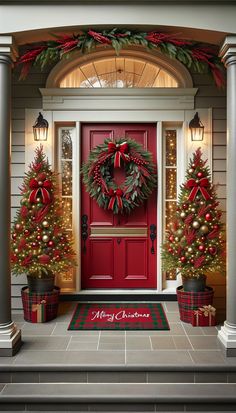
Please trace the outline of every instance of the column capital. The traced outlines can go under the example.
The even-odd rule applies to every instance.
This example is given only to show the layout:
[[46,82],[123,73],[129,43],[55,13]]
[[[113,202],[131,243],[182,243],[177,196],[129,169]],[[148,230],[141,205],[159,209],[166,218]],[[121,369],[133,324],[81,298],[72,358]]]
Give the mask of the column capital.
[[232,36],[234,35],[230,36],[226,36],[226,37],[222,46],[220,50],[219,55],[226,66],[233,63],[236,63],[236,36]]
[[12,61],[15,62],[18,56],[18,49],[13,36],[9,35],[0,35],[0,55],[4,55],[11,58]]

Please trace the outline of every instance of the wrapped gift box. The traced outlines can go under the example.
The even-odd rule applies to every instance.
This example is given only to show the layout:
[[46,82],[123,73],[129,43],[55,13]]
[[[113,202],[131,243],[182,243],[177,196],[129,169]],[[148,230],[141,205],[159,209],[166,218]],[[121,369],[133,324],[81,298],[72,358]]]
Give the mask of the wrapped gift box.
[[45,322],[46,320],[46,302],[47,301],[43,300],[41,302],[37,304],[33,304],[32,307],[32,312],[31,321],[34,323],[38,323]]
[[216,324],[216,320],[215,313],[216,315],[216,310],[213,306],[209,305],[206,305],[202,307],[199,307],[199,309],[193,311],[192,316],[192,323],[191,321],[192,326],[215,326]]
[[59,302],[60,288],[55,286],[52,292],[40,293],[30,292],[28,287],[23,287],[21,292],[23,305],[24,315],[24,320],[34,323],[41,323],[49,321],[55,318],[57,315],[58,306]]

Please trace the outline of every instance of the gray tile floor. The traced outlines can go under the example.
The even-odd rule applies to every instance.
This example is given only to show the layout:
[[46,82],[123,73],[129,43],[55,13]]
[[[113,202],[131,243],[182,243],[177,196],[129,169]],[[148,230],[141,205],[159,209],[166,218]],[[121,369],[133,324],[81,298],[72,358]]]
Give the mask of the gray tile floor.
[[67,329],[76,303],[61,303],[58,316],[55,320],[47,323],[35,324],[25,322],[21,313],[14,313],[13,318],[21,328],[23,344],[19,353],[14,358],[1,358],[0,364],[28,365],[33,364],[65,365],[112,366],[168,366],[173,366],[214,365],[218,366],[229,365],[236,366],[236,358],[225,358],[224,353],[217,338],[218,327],[193,327],[189,324],[181,322],[179,318],[178,306],[176,302],[164,302],[163,304],[170,326],[170,331],[68,331]]

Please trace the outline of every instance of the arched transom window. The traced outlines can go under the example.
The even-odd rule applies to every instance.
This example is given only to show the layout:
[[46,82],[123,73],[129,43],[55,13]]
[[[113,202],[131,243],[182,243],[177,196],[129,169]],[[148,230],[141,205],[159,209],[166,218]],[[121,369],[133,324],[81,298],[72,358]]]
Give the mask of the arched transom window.
[[157,65],[138,58],[126,57],[112,57],[108,58],[98,59],[88,63],[82,64],[65,75],[60,82],[60,87],[63,88],[138,88],[173,87],[178,87],[178,83],[172,74],[168,73],[165,69]]

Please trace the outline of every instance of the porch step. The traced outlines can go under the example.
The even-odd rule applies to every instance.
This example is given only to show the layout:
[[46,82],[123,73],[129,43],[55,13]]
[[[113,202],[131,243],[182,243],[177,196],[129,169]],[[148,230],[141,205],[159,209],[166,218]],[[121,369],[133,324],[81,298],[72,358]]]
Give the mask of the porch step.
[[0,411],[9,410],[13,411],[17,409],[22,411],[49,410],[65,411],[76,410],[81,412],[90,411],[110,412],[115,411],[125,412],[128,411],[138,412],[155,411],[201,411],[236,411],[236,384],[208,383],[191,384],[187,383],[175,384],[177,383],[154,383],[152,384],[142,383],[52,383],[13,383],[1,385],[0,400]]

